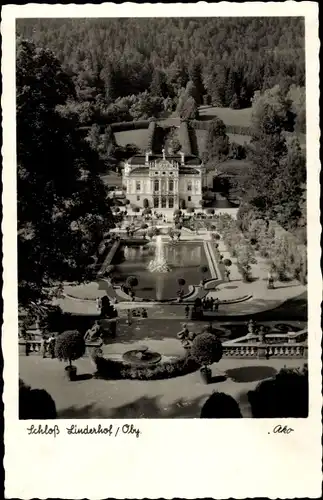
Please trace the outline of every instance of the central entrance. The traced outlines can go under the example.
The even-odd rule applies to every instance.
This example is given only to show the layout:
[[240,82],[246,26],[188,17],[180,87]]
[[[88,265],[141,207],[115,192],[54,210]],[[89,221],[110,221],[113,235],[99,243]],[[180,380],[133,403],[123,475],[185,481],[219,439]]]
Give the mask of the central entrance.
[[175,208],[175,197],[172,195],[165,195],[161,196],[154,196],[153,199],[153,207],[156,208],[167,209],[171,209]]

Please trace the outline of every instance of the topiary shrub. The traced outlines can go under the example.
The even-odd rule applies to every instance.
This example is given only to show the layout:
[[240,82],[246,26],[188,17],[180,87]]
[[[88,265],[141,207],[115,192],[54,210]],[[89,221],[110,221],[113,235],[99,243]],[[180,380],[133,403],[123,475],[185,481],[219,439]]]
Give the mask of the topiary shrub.
[[208,272],[208,267],[205,265],[204,265],[200,267],[200,271],[203,275],[204,274]]
[[148,228],[148,224],[144,223],[142,223],[140,227],[142,228],[140,229],[144,229],[143,230]]
[[133,212],[138,213],[140,212],[140,208],[138,207],[134,207],[133,210]]
[[147,198],[146,197],[143,201],[143,206],[144,208],[148,208],[149,206],[149,202]]
[[127,362],[103,358],[99,353],[93,353],[92,358],[97,367],[96,378],[102,378],[111,380],[124,379],[153,380],[158,380],[176,377],[188,374],[198,370],[199,366],[188,353],[181,357],[168,361],[159,363],[153,366],[135,366],[125,363]]
[[120,208],[117,206],[118,207],[114,207],[113,209],[115,213],[119,213],[120,212]]
[[204,366],[206,367],[216,362],[219,362],[222,357],[223,353],[222,344],[220,340],[215,336],[211,333],[205,332],[207,333],[202,333],[195,338],[192,344],[191,352],[190,353],[192,357],[200,366]]
[[213,208],[208,208],[207,211],[208,214],[213,215],[215,212]]
[[187,213],[194,213],[194,208],[192,207],[188,207],[187,209]]
[[132,288],[138,286],[138,281],[137,277],[133,276],[129,276],[126,281],[127,286],[130,288]]
[[185,286],[186,282],[184,278],[179,278],[178,281],[179,286],[181,287]]
[[55,356],[60,360],[69,361],[69,367],[72,367],[72,362],[78,359],[84,355],[86,347],[83,335],[76,330],[70,330],[62,333],[56,337],[55,348]]
[[234,398],[224,393],[216,392],[209,397],[202,408],[200,418],[243,418],[238,404]]
[[254,418],[307,418],[309,408],[308,401],[309,393],[308,368],[305,364],[302,369],[290,369],[284,368],[279,371],[273,378],[260,382],[254,391],[249,391],[248,396]]
[[225,259],[224,258],[223,263],[226,267],[230,267],[232,265],[232,261],[229,259]]
[[186,204],[185,200],[180,200],[180,207],[181,209],[185,209],[186,208]]

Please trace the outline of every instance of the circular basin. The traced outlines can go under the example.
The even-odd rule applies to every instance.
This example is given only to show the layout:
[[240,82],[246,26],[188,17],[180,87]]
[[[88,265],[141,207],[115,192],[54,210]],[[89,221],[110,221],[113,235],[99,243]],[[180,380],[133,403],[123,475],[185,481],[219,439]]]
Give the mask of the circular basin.
[[128,351],[123,354],[123,360],[131,364],[138,366],[145,366],[154,365],[161,361],[161,356],[158,352],[149,351],[148,346],[140,346],[136,349]]

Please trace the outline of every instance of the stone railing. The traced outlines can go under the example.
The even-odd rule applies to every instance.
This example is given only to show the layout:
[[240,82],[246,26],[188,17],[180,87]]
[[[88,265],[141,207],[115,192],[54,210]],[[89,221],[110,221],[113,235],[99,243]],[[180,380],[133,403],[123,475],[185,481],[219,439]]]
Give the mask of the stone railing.
[[[279,345],[293,343],[293,344],[297,343],[300,344],[307,343],[307,328],[297,332],[275,333],[265,333],[265,343],[271,344],[271,345],[275,344]],[[222,345],[230,347],[238,344],[242,344],[247,342],[249,346],[251,342],[251,344],[259,344],[260,340],[259,335],[255,334],[247,334],[247,335],[237,338],[233,340],[225,341]]]
[[223,357],[236,357],[241,358],[245,357],[252,358],[268,358],[272,357],[277,358],[289,358],[293,357],[302,358],[307,358],[308,347],[306,343],[296,344],[291,344],[287,343],[281,344],[274,344],[254,343],[248,342],[250,343],[237,343],[229,345],[227,343],[223,345]]
[[[41,341],[33,340],[29,341],[28,340],[29,348],[29,355],[42,355],[41,348]],[[86,350],[84,355],[85,357],[90,355],[91,354],[91,350],[95,348],[100,348],[102,345],[102,341],[97,341],[99,342],[92,341],[94,342],[86,342]],[[27,355],[26,346],[26,341],[20,339],[19,344],[19,355]]]
[[118,241],[115,241],[110,250],[104,261],[98,274],[99,277],[103,276],[106,268],[110,265],[112,260],[116,253],[120,245],[120,240],[116,240]]

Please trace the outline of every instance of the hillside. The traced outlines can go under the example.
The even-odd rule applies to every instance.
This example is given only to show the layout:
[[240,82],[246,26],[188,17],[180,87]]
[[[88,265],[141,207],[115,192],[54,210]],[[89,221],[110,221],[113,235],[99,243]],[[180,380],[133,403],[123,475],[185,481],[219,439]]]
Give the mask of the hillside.
[[139,18],[71,19],[17,19],[17,35],[33,41],[37,46],[52,50],[74,81],[78,98],[83,101],[96,102],[98,96],[105,105],[112,103],[117,98],[140,93],[152,89],[164,97],[174,98],[180,89],[185,87],[188,81],[197,77],[196,69],[200,72],[202,95],[207,94],[213,103],[226,107],[235,103],[235,107],[249,106],[255,91],[272,87],[276,84],[288,87],[292,85],[305,86],[304,20],[296,17],[234,18],[209,17],[205,18],[157,18],[143,19]]
[[215,117],[219,118],[223,121],[226,126],[234,126],[249,127],[251,124],[251,117],[252,109],[251,107],[243,109],[234,109],[221,107],[209,106],[201,106],[199,109],[199,120],[210,120]]

